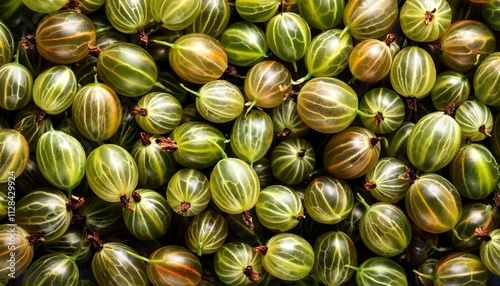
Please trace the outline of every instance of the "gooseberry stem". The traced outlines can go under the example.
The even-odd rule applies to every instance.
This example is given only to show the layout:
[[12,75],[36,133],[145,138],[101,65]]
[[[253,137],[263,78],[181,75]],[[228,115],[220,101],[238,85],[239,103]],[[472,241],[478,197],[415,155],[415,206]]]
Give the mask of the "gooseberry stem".
[[308,72],[306,75],[296,81],[293,81],[292,79],[292,85],[298,85],[304,82],[305,81],[309,80],[312,76],[312,74]]
[[364,205],[366,209],[368,212],[371,208],[370,205],[368,205],[360,193],[358,191],[357,195],[358,199],[363,205],[363,207]]
[[245,117],[246,117],[252,108],[256,105],[257,101],[257,100],[254,99],[250,104],[248,108],[247,109],[246,114],[245,112]]
[[345,33],[347,33],[350,29],[349,25],[348,27],[347,25],[343,30],[339,36],[339,37],[341,40]]
[[164,41],[158,40],[153,39],[152,41],[155,43],[165,45],[170,47],[171,48],[175,48],[176,46],[175,44]]
[[222,156],[222,159],[227,159],[228,157],[226,153],[222,147],[211,139],[207,139],[207,141],[214,145],[220,152]]
[[159,88],[165,92],[169,93],[173,93],[171,92],[173,91],[168,88],[164,86],[164,85],[157,81],[157,82],[154,83],[154,87],[155,86]]
[[84,225],[82,233],[78,247],[73,254],[69,257],[71,261],[76,262],[76,259],[80,253],[83,246],[83,242],[86,236],[86,228]]
[[419,276],[430,280],[435,281],[436,279],[437,278],[433,275],[429,274],[425,274],[417,271],[418,270],[413,269],[412,271]]
[[356,267],[349,264],[345,264],[347,265],[344,265],[344,267],[352,269],[358,272],[360,269],[359,267]]
[[201,97],[201,93],[195,91],[187,87],[182,83],[180,83],[180,86],[187,91],[193,94],[198,97]]

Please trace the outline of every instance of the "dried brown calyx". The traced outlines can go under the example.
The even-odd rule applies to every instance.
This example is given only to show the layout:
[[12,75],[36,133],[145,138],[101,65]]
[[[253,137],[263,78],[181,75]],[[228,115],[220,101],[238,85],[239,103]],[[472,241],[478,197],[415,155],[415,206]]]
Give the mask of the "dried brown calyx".
[[303,157],[306,155],[307,149],[303,148],[298,151],[297,155],[302,158]]
[[253,226],[254,227],[252,214],[250,210],[245,210],[242,214],[243,220],[246,226],[251,230],[253,230]]
[[441,43],[437,42],[430,42],[432,43],[427,43],[427,46],[436,51],[440,53],[442,53],[442,47]]
[[140,193],[134,190],[131,194],[131,196],[134,201],[135,202],[137,203],[141,201],[141,199],[142,199],[140,194],[138,194]]
[[444,111],[444,113],[445,115],[454,116],[455,111],[456,107],[455,103],[454,102],[450,102],[446,107]]
[[415,111],[417,111],[417,105],[418,107],[417,99],[414,97],[408,97],[407,100],[407,104],[409,109]]
[[176,141],[173,140],[169,137],[166,138],[160,138],[156,139],[156,143],[165,151],[169,152],[173,152],[179,149]]
[[295,102],[297,102],[298,92],[294,90],[292,90],[286,94],[285,95],[285,99],[288,99],[289,98]]
[[370,138],[370,143],[371,147],[374,147],[380,142],[381,138],[379,137],[374,137]]
[[254,270],[252,266],[249,265],[245,267],[244,272],[245,275],[249,280],[253,282],[261,280],[260,279],[260,277],[259,273]]
[[378,126],[379,126],[382,121],[384,120],[384,116],[382,112],[378,111],[377,112],[374,117],[375,125]]
[[369,191],[376,188],[377,186],[375,182],[373,181],[369,181],[371,182],[367,182],[364,186],[365,190]]
[[288,138],[291,133],[292,132],[290,128],[286,127],[285,127],[282,132],[281,131],[278,135],[278,137],[287,138]]
[[87,235],[87,238],[91,241],[92,245],[92,248],[95,250],[99,250],[103,248],[103,243],[99,236],[96,232],[92,232],[94,233]]
[[99,47],[95,46],[95,44],[91,43],[89,43],[88,46],[89,51],[89,55],[90,55],[94,57],[99,57],[99,56],[102,51]]
[[407,180],[412,184],[418,180],[418,176],[411,168],[407,167],[406,168],[406,174],[400,177],[401,178]]
[[152,143],[149,136],[144,132],[140,132],[141,140],[142,144],[146,146],[146,145],[150,145]]
[[485,135],[489,137],[491,137],[491,134],[486,130],[486,126],[484,124],[480,126],[478,130],[480,133]]
[[435,8],[431,11],[426,11],[425,14],[425,24],[428,25],[433,19],[434,15],[436,11],[436,8]]
[[147,47],[149,41],[148,36],[146,33],[144,28],[139,28],[137,32],[140,40],[145,43],[146,47]]
[[128,211],[132,211],[134,210],[130,205],[130,197],[126,195],[122,195],[121,197],[120,195],[120,200],[123,208]]
[[44,120],[46,117],[47,113],[45,111],[41,110],[40,111],[35,117],[35,123],[37,124]]
[[258,245],[260,246],[253,247],[252,250],[258,254],[261,255],[265,255],[267,253],[268,247],[264,245]]
[[25,50],[34,51],[35,49],[36,41],[34,36],[32,35],[25,36],[23,35],[21,39],[21,46],[23,50]]
[[140,106],[135,106],[131,111],[131,113],[135,115],[146,116],[148,115],[148,112],[146,108],[138,107]]
[[491,240],[491,236],[489,234],[488,229],[479,227],[475,229],[474,234],[478,239],[481,239],[485,241],[489,241]]
[[189,202],[182,202],[179,207],[178,207],[176,211],[179,213],[187,212],[190,208],[191,207],[191,203]]
[[46,241],[45,240],[44,238],[45,234],[44,232],[39,232],[41,233],[35,233],[28,236],[27,237],[27,238],[29,245],[34,245],[40,242]]
[[70,200],[70,201],[66,203],[66,209],[71,211],[75,210],[79,208],[84,204],[85,200],[83,197],[78,197],[73,195]]

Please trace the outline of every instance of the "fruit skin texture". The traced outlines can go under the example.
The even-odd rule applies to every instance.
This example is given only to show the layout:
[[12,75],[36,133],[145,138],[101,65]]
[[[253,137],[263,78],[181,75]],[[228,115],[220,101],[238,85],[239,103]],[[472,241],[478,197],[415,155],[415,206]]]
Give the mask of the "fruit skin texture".
[[417,122],[410,133],[408,140],[407,151],[408,158],[415,168],[424,172],[434,172],[444,167],[451,162],[459,150],[462,136],[460,126],[452,117],[447,115],[443,112],[434,112],[426,115]]
[[451,7],[446,0],[409,0],[404,3],[401,9],[400,16],[400,20],[403,31],[407,37],[414,41],[421,42],[431,42],[437,40],[447,30],[451,23],[452,17]]
[[396,22],[398,18],[398,1],[394,0],[387,0],[383,1],[373,0],[351,0],[347,2],[344,10],[343,19],[344,24],[348,27],[353,38],[359,41],[372,38],[379,38],[385,36]]
[[459,193],[453,184],[443,177],[434,173],[427,173],[420,176],[409,188],[405,197],[406,212],[410,219],[422,230],[432,233],[442,233],[453,229],[460,219],[462,212],[462,201]]

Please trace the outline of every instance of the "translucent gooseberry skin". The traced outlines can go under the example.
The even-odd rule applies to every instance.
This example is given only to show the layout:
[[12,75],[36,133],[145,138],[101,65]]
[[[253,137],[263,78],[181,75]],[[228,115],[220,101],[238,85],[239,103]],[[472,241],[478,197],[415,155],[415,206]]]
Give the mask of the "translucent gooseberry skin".
[[42,20],[38,26],[35,34],[37,50],[42,56],[52,62],[60,64],[71,64],[83,59],[89,52],[89,44],[94,44],[96,40],[96,36],[95,29],[91,20],[84,14],[68,11],[59,11],[48,15]]

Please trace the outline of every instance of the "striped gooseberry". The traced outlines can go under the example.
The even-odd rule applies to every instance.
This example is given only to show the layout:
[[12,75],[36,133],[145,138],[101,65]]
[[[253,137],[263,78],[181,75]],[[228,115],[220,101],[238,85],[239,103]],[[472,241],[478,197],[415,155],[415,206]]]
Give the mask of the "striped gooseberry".
[[475,143],[467,144],[461,147],[449,165],[450,180],[460,193],[463,196],[473,200],[479,200],[484,199],[493,192],[500,181],[499,167],[494,155],[488,148],[481,144]]
[[414,180],[414,182],[409,188],[405,196],[405,200],[406,212],[409,218],[422,230],[432,233],[442,233],[451,230],[455,233],[454,227],[459,220],[462,212],[462,202],[460,194],[454,185],[444,177],[435,173],[425,173]]
[[415,46],[409,46],[404,48],[394,57],[390,72],[390,81],[395,91],[405,97],[413,97],[418,99],[427,96],[430,92],[435,83],[436,77],[436,70],[433,59],[427,51],[422,48]]
[[169,61],[170,65],[176,74],[183,79],[191,83],[198,84],[205,84],[211,81],[219,79],[227,69],[228,65],[228,58],[224,49],[220,42],[210,36],[199,33],[189,33],[178,38],[173,44],[161,41],[155,41],[153,42],[164,44],[170,47],[169,56]]
[[198,285],[202,278],[202,265],[199,259],[190,251],[184,247],[173,245],[164,246],[154,251],[149,257],[146,268],[147,272],[147,276],[154,285],[180,285],[178,286]]
[[331,137],[328,141],[325,147],[325,151],[323,157],[324,164],[329,174],[337,178],[344,179],[358,178],[364,175],[375,166],[379,158],[381,149],[380,139],[373,133],[365,128],[356,126],[351,126]]
[[349,31],[354,39],[360,41],[371,38],[378,38],[382,37],[388,33],[398,19],[398,4],[396,0],[381,1],[375,0],[357,0],[347,2],[344,9],[343,18],[343,22],[346,26],[345,31]]
[[494,52],[496,44],[496,39],[490,28],[485,24],[476,20],[462,20],[453,22],[438,41],[434,48],[437,49],[439,57],[445,66],[449,69],[461,72],[466,72],[470,70],[475,66],[483,61],[489,54]]
[[315,152],[310,142],[302,138],[289,138],[279,143],[273,148],[271,155],[271,170],[273,175],[279,180],[285,184],[293,185],[303,183],[313,171],[316,161]]
[[462,135],[462,137],[467,138],[467,140],[476,141],[480,141],[490,136],[493,128],[493,117],[491,112],[489,108],[484,104],[478,101],[467,100],[458,107],[455,113],[455,119],[460,126]]
[[[12,34],[9,28],[6,23],[1,20],[0,21],[0,66],[2,66],[7,63],[11,62],[12,58],[14,55],[14,39]],[[4,19],[6,18],[1,18]]]
[[246,114],[241,114],[233,123],[230,135],[230,141],[231,149],[237,157],[251,164],[264,157],[271,147],[273,140],[273,125],[271,117],[265,112],[261,110],[251,110]]
[[448,104],[453,103],[458,106],[465,102],[469,96],[470,92],[470,84],[466,75],[455,71],[448,70],[438,74],[434,85],[432,89],[430,94],[432,102],[434,106],[437,110],[444,110]]
[[141,138],[133,146],[130,152],[138,167],[139,175],[139,180],[138,184],[140,187],[147,188],[156,189],[166,185],[177,170],[177,163],[172,154],[168,152],[164,152],[163,148],[158,144],[157,140],[161,141],[165,139],[164,137],[158,135],[148,136],[145,132],[140,133]]
[[141,97],[141,98],[131,112],[135,115],[135,119],[139,126],[145,131],[152,134],[165,134],[171,131],[179,125],[181,121],[182,107],[179,101],[171,94],[163,92],[150,92]]
[[271,60],[267,60],[258,63],[252,66],[245,77],[244,84],[244,90],[245,94],[252,103],[248,109],[249,110],[254,106],[265,108],[272,108],[282,103],[287,94],[291,91],[292,85],[291,73],[286,66],[279,62]]
[[296,66],[295,62],[299,60],[304,56],[311,41],[311,32],[308,24],[300,15],[293,12],[282,12],[271,18],[266,26],[266,36],[269,47],[274,54],[283,61],[292,62]]
[[138,255],[136,251],[131,247],[119,242],[114,242],[102,243],[100,240],[97,244],[99,247],[93,257],[91,264],[93,275],[99,285],[128,285],[145,286],[149,284],[148,276],[146,272],[146,265],[143,260],[137,257]]
[[192,219],[187,227],[185,234],[185,241],[188,248],[199,256],[216,252],[224,243],[228,234],[228,227],[227,222],[223,216],[214,210],[208,210],[199,214]]
[[[19,277],[28,267],[31,263],[35,252],[33,245],[38,241],[33,240],[34,236],[30,236],[30,233],[22,227],[18,225],[11,226],[6,224],[0,224],[0,257],[2,258],[0,261],[0,277],[3,278],[11,277],[9,278]],[[11,253],[15,253],[15,262],[14,260],[15,270],[14,277],[10,276],[11,270],[11,262],[7,260],[11,257]],[[12,245],[15,247],[8,247]]]
[[214,257],[214,269],[219,279],[224,283],[228,285],[251,285],[252,283],[260,280],[262,272],[262,264],[261,257],[253,251],[250,245],[240,242],[231,242],[224,245],[217,250]]
[[464,205],[461,216],[455,227],[458,237],[454,235],[451,230],[447,234],[452,246],[461,251],[471,252],[478,251],[482,242],[481,237],[478,233],[488,232],[492,231],[500,226],[500,222],[498,218],[495,214],[495,210],[491,204],[486,205],[486,204],[479,202],[471,202]]
[[39,108],[49,114],[57,115],[63,112],[70,107],[74,100],[78,87],[77,80],[72,70],[66,66],[62,65],[57,65],[47,69],[38,75],[33,84],[33,101]]
[[407,149],[407,154],[410,161],[415,168],[424,172],[434,172],[448,165],[453,159],[459,150],[462,138],[460,125],[456,121],[451,115],[452,105],[444,111],[438,111],[427,114],[418,121],[412,129],[408,138]]
[[143,240],[152,240],[157,239],[165,235],[170,226],[172,212],[166,200],[162,195],[155,191],[150,189],[136,189],[130,195],[129,208],[123,208],[122,211],[123,220],[126,227],[131,234],[137,238]]
[[236,11],[240,17],[247,21],[259,23],[268,21],[277,13],[281,3],[281,0],[264,0],[260,1],[248,0],[238,0],[235,4]]
[[342,17],[344,10],[344,1],[340,0],[322,0],[318,1],[310,0],[305,0],[303,1],[299,1],[297,4],[300,15],[304,18],[311,27],[325,31],[329,30],[337,26],[342,21]]
[[396,203],[406,196],[406,192],[410,185],[410,182],[405,177],[407,174],[407,166],[401,160],[390,157],[385,157],[378,160],[378,161],[374,167],[365,174],[365,189],[371,193],[377,200],[384,202]]
[[410,133],[415,124],[412,122],[403,122],[397,129],[390,133],[387,139],[388,145],[386,152],[389,157],[397,158],[402,155],[406,154],[408,139]]
[[138,182],[138,172],[137,165],[130,153],[118,145],[112,144],[103,144],[96,148],[88,155],[85,168],[86,170],[86,177],[89,185],[93,192],[102,199],[109,202],[121,202],[125,204],[129,200],[129,196],[136,187]]
[[356,284],[359,286],[380,286],[387,285],[391,283],[394,283],[398,285],[408,285],[408,279],[403,267],[395,261],[386,257],[372,257],[362,262],[358,267],[348,266],[356,271]]
[[[204,122],[194,121],[189,121],[178,126],[170,133],[170,137],[160,141],[160,146],[169,152],[173,152],[175,160],[181,165],[188,168],[200,169],[209,167],[215,164],[222,157],[219,148],[225,148],[225,138],[221,131],[220,131],[212,125]],[[215,142],[215,145],[210,142]]]
[[348,281],[354,275],[354,270],[345,266],[349,265],[355,267],[358,263],[358,253],[355,245],[351,238],[348,235],[341,231],[331,231],[323,234],[317,238],[313,246],[315,258],[313,272],[318,279],[319,280],[326,285],[340,285]]
[[166,190],[166,195],[167,201],[172,209],[178,214],[185,216],[195,216],[199,214],[205,209],[209,202],[211,197],[209,186],[209,182],[205,175],[200,170],[185,168],[176,172],[169,181]]
[[157,82],[158,73],[156,63],[150,54],[145,50],[139,46],[131,43],[117,42],[103,49],[98,58],[97,65],[97,73],[104,83],[112,88],[114,92],[126,96],[134,97],[143,95],[150,91]]
[[378,202],[371,205],[368,205],[358,192],[359,200],[365,206],[366,210],[361,218],[359,227],[361,239],[366,246],[377,255],[385,257],[391,257],[401,253],[409,246],[412,235],[412,231],[410,221],[403,210],[395,204],[383,202]]
[[7,110],[18,110],[24,107],[32,100],[33,82],[33,78],[28,69],[19,62],[19,56],[16,56],[14,62],[7,63],[1,66],[0,67],[0,90],[2,91],[0,94],[0,108]]
[[358,112],[358,98],[354,90],[346,83],[338,79],[329,77],[318,77],[307,82],[300,90],[297,101],[297,111],[302,121],[312,129],[324,133],[334,133],[342,131],[350,125],[354,120]]
[[488,270],[492,272],[495,275],[500,275],[500,257],[498,254],[500,250],[500,229],[495,229],[485,236],[483,232],[482,235],[477,235],[483,240],[480,246],[480,250],[479,254],[482,262]]
[[24,136],[28,143],[30,152],[35,152],[37,143],[41,135],[46,132],[53,128],[52,120],[45,112],[41,110],[33,104],[28,104],[22,109],[18,112],[15,118],[14,123],[14,129],[20,132]]
[[256,252],[262,255],[262,263],[265,270],[273,276],[279,279],[287,281],[292,281],[299,280],[306,277],[314,267],[315,255],[313,248],[308,241],[298,235],[290,233],[280,233],[274,235],[267,241],[265,245],[261,245],[254,248]]
[[55,240],[65,233],[71,222],[73,210],[81,205],[82,201],[75,198],[77,204],[73,204],[73,200],[71,200],[62,192],[52,187],[38,188],[21,198],[16,205],[16,223],[31,234],[40,233],[45,241]]
[[164,27],[170,30],[182,30],[191,25],[201,12],[202,0],[176,0],[170,1],[154,0],[150,0],[147,5],[154,20],[159,23]]
[[0,183],[6,183],[10,180],[9,177],[16,178],[20,176],[24,171],[28,163],[29,157],[29,147],[28,143],[24,137],[19,131],[12,129],[0,129]]
[[136,33],[150,21],[151,17],[151,13],[149,5],[149,1],[123,0],[105,0],[105,13],[108,20],[115,29],[124,34],[132,34]]
[[432,274],[424,274],[414,270],[415,273],[420,276],[428,279],[434,281],[435,285],[465,285],[469,284],[486,285],[488,280],[488,270],[484,265],[479,256],[475,254],[465,252],[453,251],[441,257],[436,264]]
[[371,89],[364,94],[360,100],[359,106],[359,110],[365,114],[371,115],[369,117],[362,115],[359,116],[364,127],[376,134],[388,134],[395,130],[403,123],[405,116],[405,108],[404,103],[398,94],[390,89],[381,87],[377,88]]
[[94,141],[99,141],[108,139],[113,136],[119,127],[122,119],[122,105],[117,95],[109,85],[97,82],[97,75],[94,83],[90,83],[82,87],[78,90],[72,105],[72,116],[78,130],[85,138]]
[[353,40],[349,33],[347,33],[340,37],[342,31],[339,29],[329,29],[319,34],[313,38],[307,49],[304,59],[305,66],[307,70],[307,74],[298,80],[293,82],[293,84],[299,84],[307,80],[313,76],[316,77],[322,77],[335,76],[342,72],[348,64],[349,56],[353,48]]
[[401,27],[405,35],[412,40],[418,42],[431,42],[440,38],[448,28],[452,21],[452,11],[450,6],[446,0],[409,0],[404,3],[401,9],[399,19],[400,19]]
[[[40,257],[34,261],[26,271],[23,277],[22,286],[37,285],[60,284],[69,285],[78,285],[79,275],[78,267],[75,261],[75,257],[60,253],[51,253]],[[57,272],[53,270],[57,268]]]
[[83,59],[89,52],[89,45],[94,45],[96,38],[96,32],[91,20],[86,15],[71,11],[64,11],[62,10],[48,15],[44,17],[37,27],[35,36],[36,42],[36,47],[38,51],[43,57],[52,62],[60,64],[71,64]]
[[196,95],[196,107],[199,113],[207,120],[213,123],[225,123],[235,119],[243,112],[245,100],[239,88],[231,82],[224,80],[214,80],[203,85],[198,92],[189,89],[182,85],[185,89],[195,95]]
[[84,224],[88,231],[104,235],[110,234],[117,231],[123,227],[122,208],[122,204],[119,202],[115,202],[111,203],[106,201],[95,195],[93,195],[85,198],[85,204],[78,209],[78,215],[74,214],[74,222],[80,221],[83,225]]
[[61,9],[62,8],[67,4],[67,0],[50,0],[42,3],[42,2],[34,0],[22,0],[22,4],[23,3],[31,10],[40,13],[44,14],[48,14],[54,12]]
[[500,81],[498,77],[500,70],[499,66],[500,60],[500,53],[493,53],[485,58],[483,62],[479,65],[474,75],[473,84],[474,90],[474,94],[479,102],[491,106],[500,106],[500,100],[499,100],[496,92],[500,86]]
[[228,59],[228,63],[239,66],[252,66],[265,59],[269,56],[267,54],[269,48],[265,34],[261,28],[253,23],[244,21],[240,21],[231,24],[223,31],[220,37],[220,41],[226,52]]
[[[348,65],[351,72],[356,79],[366,82],[376,82],[384,78],[390,71],[392,63],[392,55],[389,46],[386,42],[375,39],[367,39],[356,44],[349,55]],[[346,35],[342,36],[346,38]]]
[[209,1],[201,1],[201,8],[200,13],[194,20],[185,30],[186,33],[200,33],[208,35],[212,37],[217,38],[224,32],[226,28],[229,23],[231,16],[231,7],[227,1],[223,0],[213,0]]
[[304,205],[309,216],[316,221],[323,224],[336,224],[345,219],[352,211],[354,203],[354,198],[353,193],[349,185],[343,180],[328,176],[320,176],[311,181],[308,185],[304,195]]
[[299,224],[300,220],[305,218],[302,202],[297,192],[283,185],[272,185],[261,190],[259,194],[255,209],[257,216],[261,224],[271,230],[277,230],[281,232],[285,232],[290,230],[294,227]]
[[297,103],[292,98],[288,97],[284,102],[277,106],[273,108],[271,118],[273,122],[273,132],[275,136],[285,138],[297,138],[304,137],[308,132],[310,128],[303,122],[299,115],[297,111]]
[[37,144],[36,153],[37,163],[41,173],[46,178],[48,182],[59,189],[66,190],[70,198],[72,190],[76,188],[83,179],[85,172],[86,155],[84,149],[79,141],[75,138],[63,132],[52,129],[42,135]]

